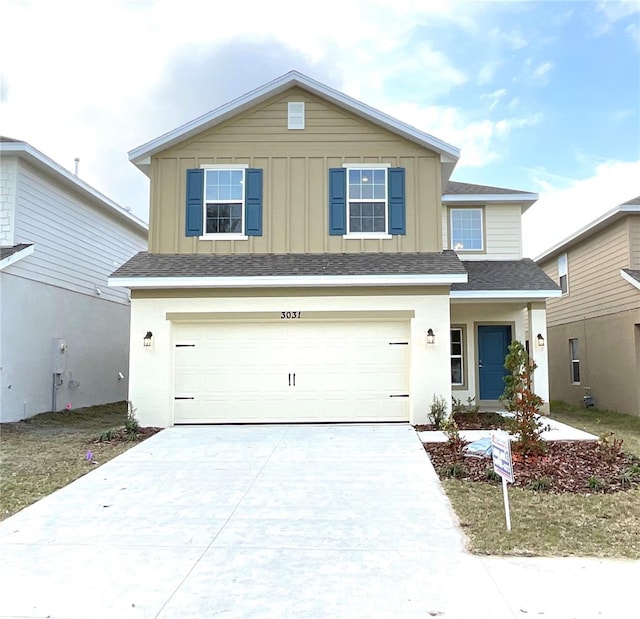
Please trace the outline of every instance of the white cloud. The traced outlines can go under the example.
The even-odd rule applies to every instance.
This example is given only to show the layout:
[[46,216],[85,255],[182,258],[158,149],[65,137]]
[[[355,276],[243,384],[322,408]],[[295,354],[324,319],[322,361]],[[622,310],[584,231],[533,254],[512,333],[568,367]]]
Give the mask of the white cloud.
[[481,98],[489,101],[489,106],[488,110],[491,112],[508,93],[506,89],[502,88],[488,94],[482,95]]
[[534,78],[539,79],[546,78],[549,72],[554,68],[554,64],[548,61],[541,64],[533,70],[532,75]]
[[540,200],[523,215],[523,239],[525,255],[535,257],[572,234],[612,208],[640,194],[640,160],[632,162],[610,160],[597,166],[592,176],[582,179],[561,179],[547,174],[542,170],[532,171],[532,176],[540,194]]
[[497,71],[500,67],[502,63],[499,61],[490,61],[482,66],[478,74],[477,83],[480,85],[485,85],[493,81],[494,78]]

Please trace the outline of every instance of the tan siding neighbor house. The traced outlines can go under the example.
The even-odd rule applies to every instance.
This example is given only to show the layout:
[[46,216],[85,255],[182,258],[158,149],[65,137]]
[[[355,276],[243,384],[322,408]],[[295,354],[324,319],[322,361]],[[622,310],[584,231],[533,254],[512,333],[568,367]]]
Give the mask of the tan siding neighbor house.
[[560,282],[560,275],[564,274],[564,294],[559,298],[549,300],[547,306],[549,338],[550,388],[551,398],[582,404],[584,396],[591,396],[598,407],[640,415],[640,274],[638,260],[640,249],[640,196],[620,205],[535,260],[553,280]]
[[[426,422],[433,397],[476,397],[485,405],[495,405],[504,387],[504,356],[510,341],[532,339],[524,327],[546,336],[545,298],[559,294],[557,286],[530,260],[522,260],[520,216],[538,197],[533,193],[450,181],[460,153],[455,147],[303,75],[293,71],[128,153],[131,161],[151,179],[149,251],[138,254],[114,273],[109,282],[132,290],[131,395],[143,424],[167,426],[180,423],[366,421]],[[533,347],[539,367],[535,388],[548,400],[546,348]]]

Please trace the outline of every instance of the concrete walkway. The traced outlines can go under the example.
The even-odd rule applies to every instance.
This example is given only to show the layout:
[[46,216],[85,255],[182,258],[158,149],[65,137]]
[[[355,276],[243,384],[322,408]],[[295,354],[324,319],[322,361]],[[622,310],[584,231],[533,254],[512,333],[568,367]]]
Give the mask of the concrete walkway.
[[405,617],[492,618],[533,616],[556,617],[623,617],[636,612],[635,590],[640,563],[567,559],[508,559],[471,556],[464,549],[464,539],[435,474],[414,430],[406,424],[374,425],[246,426],[173,427],[164,431],[0,524],[0,617],[49,617],[53,619],[78,619],[252,617]]

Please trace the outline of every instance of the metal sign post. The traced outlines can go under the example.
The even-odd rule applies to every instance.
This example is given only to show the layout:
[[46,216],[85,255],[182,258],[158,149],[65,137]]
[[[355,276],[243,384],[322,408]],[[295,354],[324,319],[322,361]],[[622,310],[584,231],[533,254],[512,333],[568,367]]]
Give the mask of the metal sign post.
[[507,488],[507,482],[513,483],[514,479],[511,452],[511,442],[508,434],[504,432],[494,432],[491,434],[492,448],[492,455],[494,470],[502,479],[503,498],[505,507],[506,528],[509,532],[511,528],[510,512]]

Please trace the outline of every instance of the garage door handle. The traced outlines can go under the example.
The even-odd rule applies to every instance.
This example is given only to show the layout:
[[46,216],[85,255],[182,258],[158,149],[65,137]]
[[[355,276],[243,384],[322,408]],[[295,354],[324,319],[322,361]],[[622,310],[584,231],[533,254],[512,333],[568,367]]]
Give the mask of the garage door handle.
[[297,374],[293,373],[293,385],[295,388],[296,380],[296,375]]
[[291,373],[289,373],[289,386],[291,386]]

